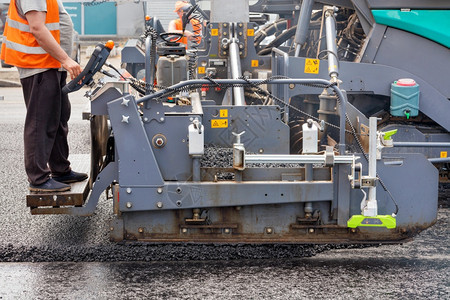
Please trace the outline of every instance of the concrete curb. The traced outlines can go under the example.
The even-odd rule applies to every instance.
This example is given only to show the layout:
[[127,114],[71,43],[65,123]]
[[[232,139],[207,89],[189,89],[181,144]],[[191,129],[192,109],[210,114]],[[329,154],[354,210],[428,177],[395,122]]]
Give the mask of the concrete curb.
[[15,81],[5,80],[1,80],[0,78],[0,87],[21,87],[21,84]]

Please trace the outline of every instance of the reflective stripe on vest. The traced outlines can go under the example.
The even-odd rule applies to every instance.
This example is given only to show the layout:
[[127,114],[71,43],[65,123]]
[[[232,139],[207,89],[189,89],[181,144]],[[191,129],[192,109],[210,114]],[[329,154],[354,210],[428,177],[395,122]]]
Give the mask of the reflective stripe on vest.
[[[2,45],[1,59],[8,64],[23,68],[58,68],[62,65],[44,50],[38,43],[36,39],[31,32],[28,22],[19,15],[15,5],[10,5],[8,13],[8,18],[5,24],[4,37]],[[59,9],[57,0],[47,0],[47,9],[45,25],[57,42],[60,43],[60,36]]]
[[[18,29],[19,30],[25,32],[31,32],[28,24],[25,24],[17,21],[11,20],[8,17],[6,20],[7,24],[8,22],[9,27]],[[58,23],[46,23],[45,25],[50,31],[55,30],[59,30],[60,28],[60,24]]]

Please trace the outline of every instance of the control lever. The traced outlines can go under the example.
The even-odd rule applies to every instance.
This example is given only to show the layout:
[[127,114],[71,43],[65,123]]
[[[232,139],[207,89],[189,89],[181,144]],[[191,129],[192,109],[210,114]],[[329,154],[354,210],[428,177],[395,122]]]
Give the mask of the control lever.
[[93,77],[101,68],[104,64],[114,46],[114,41],[109,41],[105,44],[98,44],[93,51],[92,55],[83,71],[79,75],[64,86],[62,90],[63,94],[67,94],[78,90],[85,85],[89,85],[93,81]]

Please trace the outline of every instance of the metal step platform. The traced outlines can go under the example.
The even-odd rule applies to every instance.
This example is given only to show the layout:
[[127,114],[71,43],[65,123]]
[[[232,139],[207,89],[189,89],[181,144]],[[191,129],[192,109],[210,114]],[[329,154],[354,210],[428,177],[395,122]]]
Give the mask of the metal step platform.
[[[56,213],[56,211],[63,207],[81,207],[85,202],[90,190],[89,178],[83,181],[70,184],[71,186],[71,190],[64,192],[42,193],[30,192],[26,197],[27,208],[29,206],[32,214],[51,214]],[[73,170],[89,174],[90,170],[90,154],[76,154],[70,156],[71,166]]]

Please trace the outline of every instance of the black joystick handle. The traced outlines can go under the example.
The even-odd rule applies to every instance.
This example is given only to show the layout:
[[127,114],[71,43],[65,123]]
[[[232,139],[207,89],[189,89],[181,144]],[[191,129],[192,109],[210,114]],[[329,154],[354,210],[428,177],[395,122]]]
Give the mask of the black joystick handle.
[[62,93],[67,94],[78,90],[85,85],[91,83],[95,74],[99,71],[106,61],[114,45],[113,41],[109,41],[105,44],[98,44],[95,48],[90,59],[87,64],[83,70],[76,78],[72,80],[63,87]]

